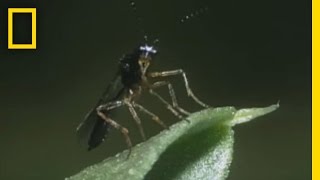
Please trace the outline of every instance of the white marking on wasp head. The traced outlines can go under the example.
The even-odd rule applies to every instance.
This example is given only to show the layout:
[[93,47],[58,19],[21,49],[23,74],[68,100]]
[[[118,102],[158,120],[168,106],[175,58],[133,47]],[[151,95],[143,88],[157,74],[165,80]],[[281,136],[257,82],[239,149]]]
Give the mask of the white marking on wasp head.
[[145,57],[147,57],[149,53],[156,54],[154,53],[158,53],[157,52],[156,48],[155,50],[153,46],[143,45],[145,46],[140,46],[140,50],[147,52],[145,53]]

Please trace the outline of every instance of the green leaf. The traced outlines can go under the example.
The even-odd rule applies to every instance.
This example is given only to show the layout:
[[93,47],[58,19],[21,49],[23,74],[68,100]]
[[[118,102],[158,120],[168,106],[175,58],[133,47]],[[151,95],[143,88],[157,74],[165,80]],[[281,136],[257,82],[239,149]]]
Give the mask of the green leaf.
[[192,114],[185,120],[179,122],[171,126],[169,130],[165,130],[147,141],[137,145],[133,148],[130,156],[127,160],[128,149],[95,165],[89,167],[77,174],[67,179],[72,180],[94,180],[99,179],[126,180],[124,179],[137,180],[147,179],[154,180],[160,179],[173,180],[192,180],[197,179],[222,180],[227,177],[232,159],[234,136],[232,126],[249,121],[255,118],[271,112],[279,108],[279,103],[265,108],[256,108],[236,110],[234,107],[225,107],[210,109],[206,109]]

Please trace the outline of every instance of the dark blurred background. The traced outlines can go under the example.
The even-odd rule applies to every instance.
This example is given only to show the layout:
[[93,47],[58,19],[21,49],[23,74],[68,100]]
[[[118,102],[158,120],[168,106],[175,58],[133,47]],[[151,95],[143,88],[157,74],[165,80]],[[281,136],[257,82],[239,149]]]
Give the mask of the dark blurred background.
[[[235,127],[235,145],[234,160],[231,166],[229,180],[302,180],[311,179],[311,1],[297,0],[271,0],[265,1],[245,0],[239,1],[179,0],[171,1],[167,0],[157,1],[137,0],[137,15],[143,17],[143,24],[138,23],[135,13],[130,9],[128,0],[84,1],[80,0],[29,1],[0,1],[0,140],[1,144],[0,179],[12,180],[21,179],[63,179],[126,148],[126,144],[119,133],[113,129],[106,142],[92,152],[88,152],[82,147],[77,139],[75,130],[90,108],[94,105],[115,72],[118,59],[125,53],[130,52],[142,39],[141,29],[145,30],[152,39],[156,37],[160,38],[159,55],[154,61],[153,70],[164,70],[182,68],[187,72],[191,86],[196,94],[204,101],[213,106],[257,107],[270,105],[280,100],[281,109],[255,121]],[[37,7],[37,50],[7,50],[7,7]],[[157,100],[145,95],[140,102],[157,114],[168,124],[178,121]],[[201,109],[188,98],[183,88],[182,78],[177,77],[172,80],[176,89],[180,105],[191,111],[197,111]],[[29,16],[20,16],[15,23],[16,42],[27,42],[30,32]],[[135,144],[141,141],[137,130],[126,109],[122,109],[115,119],[130,129]],[[149,137],[162,130],[147,117],[142,116],[145,130]],[[178,22],[181,17],[206,6],[207,12],[182,24]],[[166,87],[160,91],[167,99]]]

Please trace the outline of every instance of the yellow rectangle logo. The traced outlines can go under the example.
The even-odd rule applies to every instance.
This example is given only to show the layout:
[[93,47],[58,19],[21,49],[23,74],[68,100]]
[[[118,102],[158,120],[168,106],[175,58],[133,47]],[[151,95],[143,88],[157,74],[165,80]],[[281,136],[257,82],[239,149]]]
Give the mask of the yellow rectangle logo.
[[[8,8],[8,49],[36,49],[36,8]],[[14,44],[13,41],[13,17],[14,13],[31,13],[32,17],[32,43],[30,44]]]

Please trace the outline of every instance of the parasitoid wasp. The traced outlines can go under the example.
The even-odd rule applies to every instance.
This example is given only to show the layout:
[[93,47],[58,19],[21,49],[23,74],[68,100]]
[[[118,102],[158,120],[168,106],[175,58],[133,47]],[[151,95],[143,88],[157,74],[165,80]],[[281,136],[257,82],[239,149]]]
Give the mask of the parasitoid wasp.
[[[84,120],[77,128],[77,133],[81,136],[87,136],[88,141],[87,143],[89,151],[97,147],[104,141],[106,136],[111,128],[115,128],[121,132],[129,149],[129,153],[130,155],[132,144],[128,129],[118,123],[112,119],[111,113],[116,109],[123,106],[127,107],[134,120],[138,127],[141,136],[144,141],[146,140],[144,130],[141,124],[141,120],[137,114],[136,109],[149,116],[158,124],[164,128],[168,129],[164,122],[156,115],[138,103],[137,102],[138,99],[143,92],[147,92],[154,96],[164,104],[168,110],[180,119],[190,114],[190,113],[179,106],[177,100],[173,87],[169,80],[165,79],[171,76],[182,76],[187,93],[196,103],[205,108],[209,107],[195,96],[190,87],[188,81],[185,71],[181,69],[170,70],[166,71],[150,72],[149,68],[152,64],[152,62],[158,52],[154,45],[158,42],[158,38],[150,44],[145,34],[144,36],[145,42],[139,45],[130,53],[124,55],[120,60],[118,64],[118,70],[115,76],[106,89],[96,104],[86,116]],[[172,103],[167,102],[162,96],[153,90],[163,86],[167,86]],[[204,11],[200,10],[190,14],[181,19],[181,23],[193,17]],[[129,5],[136,11],[136,4],[132,0]],[[163,79],[155,81],[155,79]]]

